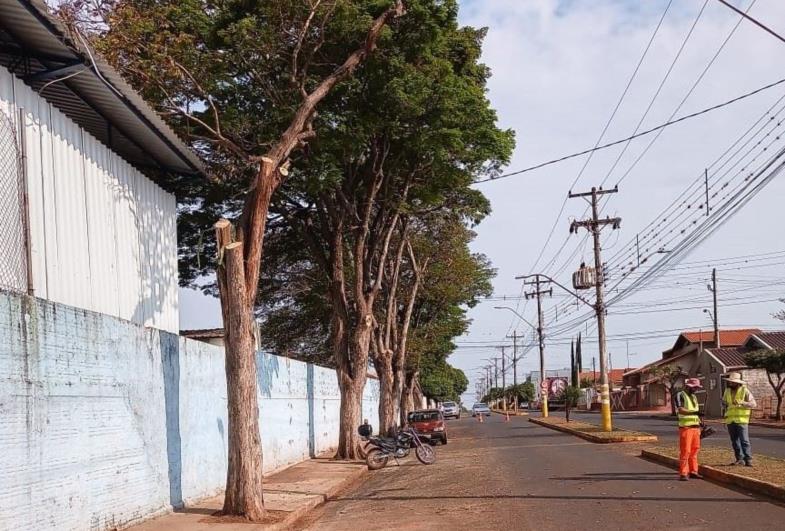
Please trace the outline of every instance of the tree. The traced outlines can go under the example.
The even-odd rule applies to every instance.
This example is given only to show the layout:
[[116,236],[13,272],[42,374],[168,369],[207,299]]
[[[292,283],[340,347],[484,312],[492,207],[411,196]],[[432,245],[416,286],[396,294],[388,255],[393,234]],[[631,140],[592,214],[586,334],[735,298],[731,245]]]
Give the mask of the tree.
[[670,398],[671,412],[672,417],[677,415],[674,390],[677,383],[681,380],[686,377],[686,374],[680,366],[668,365],[661,366],[656,366],[649,370],[649,374],[653,376],[653,381],[664,385]]
[[[159,1],[135,0],[91,3],[76,0],[62,8],[74,23],[84,19],[78,15],[86,7],[91,21],[100,16],[104,24],[93,25],[92,41],[147,99],[155,104],[181,134],[186,135],[214,172],[216,183],[178,190],[183,197],[194,191],[184,225],[211,217],[215,223],[216,274],[225,330],[228,420],[228,466],[224,513],[261,521],[265,514],[262,487],[262,453],[258,415],[255,353],[253,348],[252,325],[262,261],[262,251],[272,196],[288,176],[292,157],[317,135],[316,111],[321,102],[373,53],[388,23],[404,14],[403,0],[387,2],[287,1],[206,3],[196,0]],[[194,241],[195,233],[181,239],[181,245]],[[184,280],[195,280],[196,275],[184,274]]]
[[534,384],[531,382],[525,382],[517,385],[509,386],[506,391],[506,396],[512,400],[517,400],[518,403],[530,402],[534,400],[535,392]]
[[778,350],[774,351],[766,350],[758,350],[745,355],[745,362],[750,368],[765,369],[767,377],[777,399],[777,405],[775,413],[775,419],[779,421],[783,420],[782,404],[785,391],[785,350]]
[[565,403],[565,409],[566,421],[569,422],[571,409],[577,406],[578,401],[581,395],[580,389],[577,386],[571,385],[566,387],[562,393],[561,398]]

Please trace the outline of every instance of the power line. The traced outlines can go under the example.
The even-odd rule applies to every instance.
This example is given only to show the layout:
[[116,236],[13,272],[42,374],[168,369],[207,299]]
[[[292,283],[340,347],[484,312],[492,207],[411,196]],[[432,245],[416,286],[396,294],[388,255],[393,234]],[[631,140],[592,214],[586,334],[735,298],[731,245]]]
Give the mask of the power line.
[[750,16],[746,13],[741,11],[737,8],[731,4],[724,0],[718,0],[718,1],[732,10],[736,12],[746,19],[750,21],[778,39],[783,42],[785,42],[785,38],[784,38],[774,31],[754,18]]
[[785,83],[785,79],[781,79],[721,103],[661,124],[631,136],[608,143],[595,148],[588,149],[575,153],[554,159],[510,173],[475,181],[476,184],[499,180],[529,172],[564,161],[621,144],[630,140],[644,136],[678,123],[706,114],[733,104]]
[[[602,130],[594,146],[596,150],[603,139],[610,126],[627,95],[631,86],[637,75],[653,43],[672,4],[672,0],[669,0],[659,20],[622,92],[610,116]],[[545,242],[531,269],[536,270],[552,238],[564,212],[568,198],[565,197]],[[589,156],[584,163],[581,169],[571,184],[570,189],[574,188],[577,183],[580,179],[591,160],[595,151],[589,151]],[[564,243],[544,269],[546,270],[550,268],[566,245],[568,240],[566,238]],[[519,310],[520,304],[516,305],[516,312]],[[523,294],[524,289],[522,286],[521,295]],[[524,306],[524,314],[527,304],[527,302]],[[509,329],[505,335],[509,335]],[[518,321],[513,320],[516,325]],[[515,325],[511,324],[510,329]]]

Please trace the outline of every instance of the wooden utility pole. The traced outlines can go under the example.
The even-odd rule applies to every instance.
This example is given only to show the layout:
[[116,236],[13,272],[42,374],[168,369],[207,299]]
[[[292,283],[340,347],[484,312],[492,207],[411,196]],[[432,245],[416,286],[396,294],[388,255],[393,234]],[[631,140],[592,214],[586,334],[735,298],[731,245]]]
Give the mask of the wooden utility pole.
[[552,287],[547,290],[542,290],[540,286],[551,282],[548,280],[542,280],[540,275],[536,273],[534,281],[524,281],[524,285],[531,285],[535,286],[535,291],[525,293],[526,299],[537,298],[538,323],[537,327],[540,364],[540,370],[541,380],[540,384],[541,400],[541,415],[544,419],[548,417],[548,393],[545,387],[545,367],[544,348],[543,325],[543,316],[541,299],[543,295],[552,295]]
[[607,432],[612,431],[612,424],[610,402],[610,392],[607,365],[605,319],[606,309],[604,301],[604,279],[600,240],[601,229],[608,225],[615,229],[620,228],[621,218],[611,218],[599,219],[599,196],[618,192],[618,186],[610,190],[604,190],[593,187],[590,192],[578,193],[569,193],[568,198],[589,197],[591,202],[592,215],[591,219],[571,222],[570,232],[574,233],[581,227],[586,228],[593,236],[595,264],[595,288],[596,292],[595,311],[598,325],[601,389],[602,429]]

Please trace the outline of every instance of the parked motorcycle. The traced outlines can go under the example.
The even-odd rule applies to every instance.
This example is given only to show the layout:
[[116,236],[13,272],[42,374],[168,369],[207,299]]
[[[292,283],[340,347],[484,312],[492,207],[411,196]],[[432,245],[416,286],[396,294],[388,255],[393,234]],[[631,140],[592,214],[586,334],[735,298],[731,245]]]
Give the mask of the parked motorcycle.
[[413,428],[407,426],[400,430],[396,437],[391,438],[383,437],[368,437],[366,462],[369,470],[378,470],[385,467],[391,458],[396,460],[407,457],[414,447],[416,457],[422,464],[429,465],[434,463],[436,458],[434,449],[429,445],[424,443]]

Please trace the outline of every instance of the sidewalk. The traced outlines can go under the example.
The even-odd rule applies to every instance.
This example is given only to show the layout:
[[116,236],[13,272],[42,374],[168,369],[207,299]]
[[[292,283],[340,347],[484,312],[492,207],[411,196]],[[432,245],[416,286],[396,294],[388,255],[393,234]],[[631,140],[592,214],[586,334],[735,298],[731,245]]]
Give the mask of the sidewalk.
[[269,523],[251,524],[241,520],[217,517],[212,515],[221,509],[223,502],[223,495],[197,502],[177,512],[156,518],[130,528],[135,531],[268,531],[289,529],[295,522],[317,507],[347,488],[365,474],[366,468],[365,463],[335,461],[328,458],[316,458],[298,464],[265,478],[264,489],[265,505],[268,511]]

